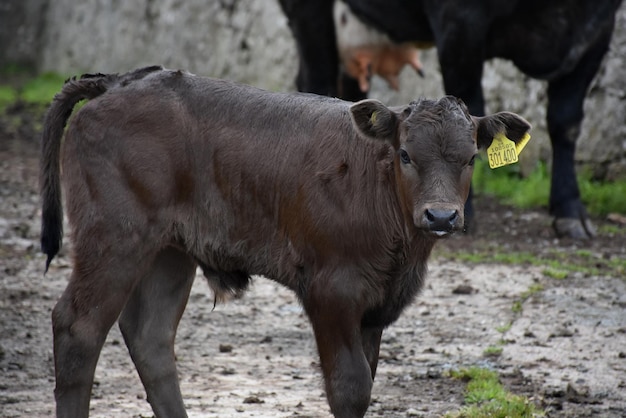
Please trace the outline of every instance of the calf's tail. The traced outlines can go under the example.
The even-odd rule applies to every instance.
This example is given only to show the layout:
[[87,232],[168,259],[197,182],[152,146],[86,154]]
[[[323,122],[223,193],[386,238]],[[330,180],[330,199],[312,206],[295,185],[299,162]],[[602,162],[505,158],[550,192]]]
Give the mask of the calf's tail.
[[42,205],[41,250],[47,255],[46,272],[50,263],[60,249],[62,243],[63,227],[63,210],[61,198],[60,169],[60,155],[61,145],[64,129],[75,105],[81,100],[94,98],[104,93],[115,85],[123,86],[135,80],[140,79],[152,72],[163,69],[159,66],[153,66],[139,69],[123,75],[113,74],[84,74],[78,78],[74,77],[66,81],[61,91],[54,98],[45,117],[41,144],[40,167],[40,193]]

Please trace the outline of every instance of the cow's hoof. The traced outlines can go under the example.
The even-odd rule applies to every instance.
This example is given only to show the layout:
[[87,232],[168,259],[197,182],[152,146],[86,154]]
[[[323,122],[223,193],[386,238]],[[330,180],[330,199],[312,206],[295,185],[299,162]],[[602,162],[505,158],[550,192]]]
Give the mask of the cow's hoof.
[[578,239],[592,239],[596,234],[596,229],[592,223],[588,218],[583,218],[579,219],[575,218],[556,218],[553,223],[553,227],[558,237]]

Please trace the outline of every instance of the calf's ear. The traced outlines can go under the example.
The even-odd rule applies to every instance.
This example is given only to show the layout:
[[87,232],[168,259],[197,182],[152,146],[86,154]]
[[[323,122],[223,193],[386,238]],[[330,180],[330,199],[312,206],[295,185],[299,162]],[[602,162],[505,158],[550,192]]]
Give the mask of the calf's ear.
[[524,138],[526,133],[531,129],[530,123],[520,116],[510,112],[502,112],[491,115],[482,117],[471,116],[477,127],[477,144],[479,149],[487,149],[491,144],[495,135],[499,133],[503,133],[508,138],[517,144]]
[[368,99],[357,102],[350,107],[350,113],[353,124],[356,130],[364,136],[376,140],[385,140],[394,143],[396,138],[398,119],[395,113],[384,105],[379,101],[374,99]]

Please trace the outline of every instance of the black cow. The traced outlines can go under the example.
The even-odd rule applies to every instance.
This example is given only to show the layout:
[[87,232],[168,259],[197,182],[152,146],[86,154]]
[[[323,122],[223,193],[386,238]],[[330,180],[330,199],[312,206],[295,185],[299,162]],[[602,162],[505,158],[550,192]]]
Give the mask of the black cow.
[[[580,196],[575,174],[574,159],[575,147],[583,117],[583,102],[587,91],[608,49],[620,0],[527,0],[523,1],[505,0],[345,0],[353,13],[398,43],[410,41],[433,43],[437,48],[446,93],[463,98],[472,114],[484,114],[484,100],[481,84],[483,61],[495,57],[509,59],[522,71],[532,77],[549,81],[547,119],[553,151],[553,167],[549,208],[555,219],[554,226],[557,234],[577,238],[591,237],[594,233]],[[340,74],[333,17],[333,0],[280,0],[297,43],[300,65],[296,83],[299,90],[357,100],[364,97],[356,80]],[[466,213],[471,216],[471,198],[466,206]]]

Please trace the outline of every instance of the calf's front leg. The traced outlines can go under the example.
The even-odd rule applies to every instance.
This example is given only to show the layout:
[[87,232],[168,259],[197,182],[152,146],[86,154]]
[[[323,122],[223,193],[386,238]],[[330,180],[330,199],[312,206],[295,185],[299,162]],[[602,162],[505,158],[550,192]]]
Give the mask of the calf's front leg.
[[[351,299],[352,295],[348,295],[330,285],[320,283],[308,296],[304,303],[315,334],[325,385],[326,393],[331,411],[336,418],[360,418],[364,416],[370,402],[374,371],[371,370],[370,364],[376,364],[378,356],[378,347],[373,351],[377,335],[368,333],[364,341],[361,332],[362,309],[357,302]],[[370,348],[368,356],[364,351],[364,345]]]
[[362,347],[370,368],[372,380],[375,378],[379,356],[379,352],[383,329],[382,327],[362,327],[361,331],[362,341]]

